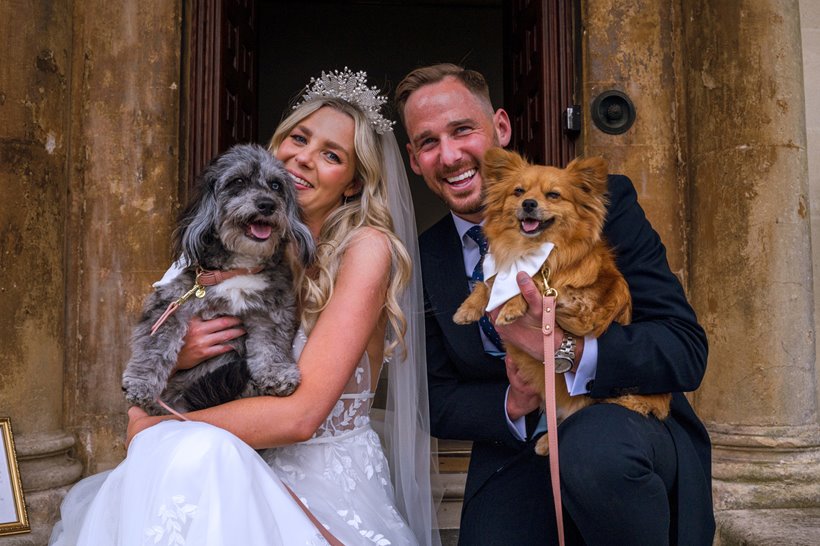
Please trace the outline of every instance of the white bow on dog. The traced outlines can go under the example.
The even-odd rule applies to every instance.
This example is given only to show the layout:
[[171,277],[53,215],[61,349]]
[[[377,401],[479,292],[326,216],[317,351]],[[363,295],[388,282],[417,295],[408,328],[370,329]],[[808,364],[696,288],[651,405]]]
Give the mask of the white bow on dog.
[[489,279],[495,276],[486,310],[488,313],[520,293],[520,289],[516,280],[517,274],[522,271],[526,273],[531,277],[536,274],[547,259],[555,244],[548,241],[535,252],[519,257],[506,269],[498,272],[496,264],[491,252],[487,253],[484,258],[483,267],[485,279]]

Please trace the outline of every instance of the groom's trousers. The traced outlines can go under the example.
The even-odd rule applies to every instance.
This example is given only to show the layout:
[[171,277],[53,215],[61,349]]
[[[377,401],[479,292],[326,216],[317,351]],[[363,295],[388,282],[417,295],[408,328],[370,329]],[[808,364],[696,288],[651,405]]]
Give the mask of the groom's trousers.
[[[670,543],[671,514],[677,461],[674,443],[666,424],[652,417],[645,417],[615,404],[597,404],[581,411],[567,419],[559,428],[559,444],[566,539],[568,545],[661,545]],[[531,441],[527,448],[515,455],[488,480],[465,507],[461,524],[459,545],[499,545],[558,544],[547,457],[535,455]]]

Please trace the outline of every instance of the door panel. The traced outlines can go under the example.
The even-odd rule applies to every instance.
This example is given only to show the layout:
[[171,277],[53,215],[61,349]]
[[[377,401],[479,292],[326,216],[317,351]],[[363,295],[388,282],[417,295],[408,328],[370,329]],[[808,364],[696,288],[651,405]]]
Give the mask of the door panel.
[[565,132],[563,119],[566,109],[574,104],[575,74],[575,51],[574,47],[577,10],[577,0],[509,0],[504,3],[505,45],[505,107],[510,115],[513,128],[512,147],[538,163],[563,166],[575,156],[575,133]]
[[257,59],[256,0],[193,0],[185,6],[191,10],[186,19],[191,22],[187,35],[187,107],[183,117],[183,127],[187,134],[187,177],[189,181],[206,166],[209,160],[235,143],[254,142],[257,137]]

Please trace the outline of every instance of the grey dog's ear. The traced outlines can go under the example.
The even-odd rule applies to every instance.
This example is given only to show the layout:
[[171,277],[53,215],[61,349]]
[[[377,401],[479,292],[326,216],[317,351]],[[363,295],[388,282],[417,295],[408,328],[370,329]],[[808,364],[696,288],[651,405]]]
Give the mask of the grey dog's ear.
[[300,212],[296,203],[296,199],[288,200],[288,214],[291,234],[296,246],[300,261],[303,267],[307,267],[313,262],[315,255],[315,242],[307,226],[300,220]]
[[307,267],[313,262],[315,254],[315,243],[311,234],[306,226],[300,221],[297,224],[292,226],[294,239],[299,250],[299,256],[303,266]]
[[198,178],[194,194],[181,214],[177,229],[174,234],[173,256],[182,256],[186,259],[188,264],[199,264],[204,250],[212,243],[216,236],[215,225],[218,209],[215,194],[215,186],[218,179],[219,170],[216,166],[219,158],[215,158]]

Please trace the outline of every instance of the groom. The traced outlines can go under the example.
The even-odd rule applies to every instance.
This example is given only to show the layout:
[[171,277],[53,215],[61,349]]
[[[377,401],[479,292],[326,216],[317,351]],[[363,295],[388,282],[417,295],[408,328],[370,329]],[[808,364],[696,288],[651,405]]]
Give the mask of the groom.
[[[510,120],[503,109],[493,110],[483,75],[454,65],[444,64],[420,68],[408,74],[396,88],[396,103],[409,138],[408,150],[411,167],[449,208],[451,212],[419,237],[427,319],[427,359],[432,431],[438,437],[473,441],[473,447],[466,484],[459,539],[461,545],[543,544],[557,536],[547,460],[534,454],[534,440],[541,434],[540,400],[534,389],[518,378],[515,363],[503,358],[503,344],[488,325],[456,326],[451,317],[467,295],[482,253],[479,225],[483,221],[481,161],[489,147],[509,145],[511,134]],[[696,390],[705,372],[707,348],[705,336],[677,280],[668,267],[663,245],[645,217],[632,184],[625,176],[609,176],[609,200],[605,237],[616,250],[618,265],[626,278],[633,297],[633,323],[628,326],[613,325],[599,338],[577,339],[573,364],[565,376],[569,392],[601,398],[630,393],[673,393],[672,414],[666,421],[643,417],[615,404],[595,404],[573,415],[559,427],[562,489],[568,544],[711,544],[714,532],[710,485],[710,446],[708,434],[681,392]],[[540,333],[540,297],[530,279],[518,280],[532,312],[497,333],[543,360],[543,340]],[[556,328],[555,351],[567,335]]]

